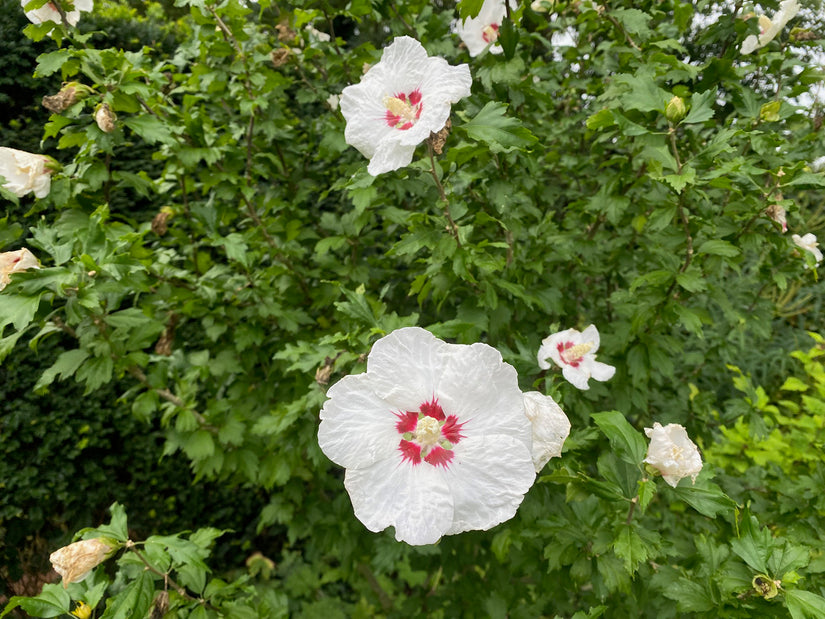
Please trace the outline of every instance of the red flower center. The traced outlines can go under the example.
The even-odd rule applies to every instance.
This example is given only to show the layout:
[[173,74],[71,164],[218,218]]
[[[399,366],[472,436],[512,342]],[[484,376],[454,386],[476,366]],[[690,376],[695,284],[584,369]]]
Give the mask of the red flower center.
[[387,110],[385,115],[385,119],[388,126],[401,130],[407,130],[413,127],[421,115],[423,105],[421,91],[416,89],[409,93],[398,93],[392,97],[385,97],[383,103]]
[[482,31],[482,38],[485,43],[491,43],[496,41],[499,35],[499,24],[493,23],[485,27]]
[[420,464],[422,460],[433,466],[442,466],[447,467],[454,457],[453,447],[465,436],[461,434],[462,426],[455,415],[446,415],[436,397],[430,401],[422,403],[417,412],[411,411],[395,413],[398,418],[396,429],[402,436],[399,446],[403,461],[409,461],[414,465]]

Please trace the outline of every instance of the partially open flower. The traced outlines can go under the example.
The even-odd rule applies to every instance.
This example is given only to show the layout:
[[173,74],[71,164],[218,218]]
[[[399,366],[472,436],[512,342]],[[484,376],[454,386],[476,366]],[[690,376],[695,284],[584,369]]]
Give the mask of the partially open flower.
[[37,259],[26,247],[19,250],[0,253],[0,290],[1,292],[10,281],[10,276],[12,273],[21,272],[32,268],[36,269],[41,268]]
[[64,589],[70,583],[82,581],[90,574],[91,570],[107,559],[116,547],[98,538],[78,541],[61,548],[51,554],[49,558],[55,571],[62,577]]
[[[27,18],[32,22],[36,24],[47,22],[62,23],[60,12],[54,2],[48,2],[40,8],[25,12]],[[66,12],[66,20],[72,26],[76,26],[79,20],[81,12],[89,12],[93,10],[93,0],[74,0],[74,9]],[[21,6],[25,7],[31,0],[21,0]]]
[[813,233],[808,233],[801,237],[796,234],[792,235],[792,239],[795,244],[802,249],[810,253],[814,256],[817,267],[823,259],[823,255],[821,251],[818,247],[817,237]]
[[769,44],[792,18],[796,16],[800,7],[797,0],[783,0],[780,5],[779,10],[772,19],[764,15],[759,16],[760,33],[758,37],[755,35],[750,35],[746,37],[741,46],[741,54],[748,54]]
[[5,147],[0,147],[0,176],[6,178],[2,186],[18,197],[22,197],[31,192],[38,198],[43,198],[48,195],[51,185],[51,171],[48,166],[50,158],[43,155],[39,155]]
[[551,458],[561,456],[563,445],[570,432],[571,425],[566,415],[552,397],[544,395],[538,392],[533,391],[524,393],[525,414],[531,422],[533,442],[532,449],[532,457],[537,474]]
[[373,176],[405,166],[411,162],[416,145],[444,127],[450,115],[451,104],[470,94],[472,79],[467,65],[451,66],[441,57],[429,57],[420,42],[407,36],[398,37],[384,50],[381,61],[370,68],[359,84],[346,87],[341,94],[340,108],[346,120],[345,140],[370,160],[368,171]]
[[645,461],[660,472],[667,483],[675,488],[681,478],[690,477],[694,483],[703,466],[697,446],[690,440],[684,427],[678,424],[669,424],[663,427],[660,423],[655,422],[652,428],[645,428],[645,433],[651,440]]
[[574,329],[569,329],[551,335],[544,339],[538,353],[538,363],[540,368],[546,370],[552,366],[546,360],[551,358],[555,364],[562,368],[562,372],[565,379],[579,389],[584,390],[590,389],[588,382],[591,377],[598,381],[608,381],[615,373],[615,367],[596,361],[595,354],[599,347],[600,341],[598,330],[594,325],[590,325],[582,333]]
[[[474,57],[480,54],[488,47],[491,54],[501,54],[503,50],[497,41],[501,24],[506,14],[505,0],[485,0],[476,18],[468,18],[463,21],[457,20],[453,23],[452,29],[462,40],[467,47],[469,54]],[[510,8],[517,8],[516,4],[511,1]]]
[[346,468],[344,483],[352,502],[355,515],[369,530],[377,532],[394,525],[396,539],[414,545],[433,544],[443,536],[470,530],[486,530],[512,517],[535,479],[532,451],[532,431],[514,368],[503,362],[500,353],[486,344],[456,345],[443,342],[425,330],[413,327],[399,329],[377,341],[369,354],[366,373],[344,377],[328,390],[329,399],[322,408],[318,439],[322,451],[335,463]]

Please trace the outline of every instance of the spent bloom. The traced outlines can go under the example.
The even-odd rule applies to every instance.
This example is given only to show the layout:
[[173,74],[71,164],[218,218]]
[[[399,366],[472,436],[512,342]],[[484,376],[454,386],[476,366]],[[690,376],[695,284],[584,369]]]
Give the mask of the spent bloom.
[[31,268],[37,269],[40,268],[37,258],[26,247],[19,250],[0,253],[0,291],[2,291],[10,281],[10,276],[12,273],[21,272]]
[[813,233],[808,233],[801,237],[796,234],[792,235],[792,239],[795,244],[802,249],[811,253],[814,257],[817,265],[822,261],[823,255],[821,251],[818,247],[817,237]]
[[741,54],[748,54],[765,46],[772,41],[791,19],[798,13],[800,6],[797,0],[783,0],[780,5],[779,9],[772,19],[764,15],[759,15],[759,20],[760,34],[747,36],[741,46]]
[[[485,0],[476,18],[468,18],[463,21],[457,20],[453,23],[453,31],[459,36],[466,46],[470,56],[474,57],[480,54],[489,46],[491,54],[501,54],[503,50],[497,41],[501,24],[506,14],[505,0]],[[512,2],[510,8],[516,8]]]
[[472,530],[486,530],[513,517],[536,476],[531,454],[533,429],[526,415],[515,369],[503,361],[499,352],[486,344],[458,345],[445,343],[422,328],[413,327],[398,329],[376,342],[368,356],[366,373],[344,377],[327,391],[329,399],[322,408],[318,438],[321,449],[333,462],[346,468],[344,484],[350,496],[356,517],[374,533],[394,525],[396,539],[414,545],[433,544],[446,535]]
[[[40,24],[46,22],[62,23],[61,16],[54,2],[48,2],[40,8],[25,12],[27,18],[35,24]],[[66,12],[66,20],[72,26],[76,26],[79,20],[81,12],[89,12],[93,10],[93,0],[74,0],[74,9]],[[21,6],[25,7],[32,0],[21,0]]]
[[524,399],[525,413],[532,424],[532,456],[535,469],[537,474],[551,458],[561,456],[563,444],[571,429],[571,425],[567,417],[553,398],[534,391],[523,393]]
[[645,433],[650,440],[647,456],[644,461],[658,470],[669,485],[675,488],[681,478],[690,476],[693,483],[702,469],[702,461],[697,447],[690,439],[684,427],[673,423],[663,426],[656,421],[652,428],[645,428]]
[[773,204],[766,208],[764,212],[770,219],[780,225],[783,233],[787,231],[787,226],[786,211],[780,204]]
[[100,130],[106,133],[110,133],[115,130],[117,117],[108,104],[102,103],[97,109],[94,115],[95,121]]
[[34,154],[6,147],[0,147],[0,176],[6,178],[2,186],[18,197],[22,197],[31,192],[38,198],[43,198],[48,195],[51,185],[51,171],[48,167],[50,160],[48,156]]
[[370,160],[368,171],[373,176],[403,167],[411,162],[416,145],[444,127],[450,115],[451,104],[470,94],[472,79],[467,65],[451,66],[441,57],[429,57],[421,44],[413,38],[403,36],[397,38],[383,51],[382,60],[368,69],[359,84],[346,87],[341,94],[340,107],[346,121],[345,140]]
[[543,340],[537,356],[540,368],[545,370],[551,367],[547,360],[552,359],[555,364],[562,368],[562,372],[565,379],[579,389],[584,390],[590,389],[588,382],[591,377],[598,381],[608,381],[615,373],[615,367],[595,360],[595,354],[599,347],[600,341],[598,330],[594,325],[590,325],[582,333],[574,329],[570,329],[552,334]]
[[117,547],[98,538],[93,538],[72,543],[53,552],[49,558],[55,571],[62,577],[64,589],[71,583],[84,580],[94,568],[104,561]]

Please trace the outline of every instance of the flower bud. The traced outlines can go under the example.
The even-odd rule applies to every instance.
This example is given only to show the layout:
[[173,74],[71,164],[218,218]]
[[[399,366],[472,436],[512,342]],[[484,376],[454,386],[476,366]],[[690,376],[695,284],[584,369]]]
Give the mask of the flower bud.
[[43,106],[51,112],[56,114],[61,113],[73,105],[78,101],[88,96],[93,91],[88,86],[75,82],[64,83],[60,91],[56,94],[51,96],[44,96],[41,102]]
[[684,100],[680,97],[674,95],[667,104],[665,110],[665,115],[669,122],[676,124],[684,118],[686,114],[686,108]]
[[767,600],[775,597],[778,593],[778,589],[781,584],[781,580],[772,580],[769,576],[762,574],[753,577],[752,584],[757,593]]
[[104,103],[97,107],[95,114],[95,120],[99,128],[106,133],[110,133],[114,131],[117,118],[115,114],[111,109],[108,104]]
[[10,281],[10,276],[12,273],[21,272],[31,268],[38,269],[40,268],[37,258],[26,248],[19,249],[21,250],[0,253],[0,290],[3,290]]
[[667,483],[675,488],[682,477],[690,477],[694,483],[703,466],[697,446],[690,440],[684,427],[678,424],[669,424],[663,427],[657,421],[652,428],[645,428],[645,433],[651,440],[645,461],[660,472]]
[[768,122],[775,122],[780,120],[780,111],[781,103],[778,101],[772,101],[761,106],[760,111],[760,120]]
[[55,571],[62,577],[64,589],[70,583],[82,581],[90,574],[92,570],[108,558],[117,547],[99,538],[78,541],[61,548],[51,554],[49,558]]
[[168,229],[168,222],[174,216],[174,211],[169,207],[163,207],[154,217],[151,223],[151,230],[159,236],[164,236]]
[[537,474],[551,458],[561,456],[563,445],[570,432],[571,424],[563,411],[553,399],[538,392],[533,391],[523,393],[525,413],[532,426],[532,459]]

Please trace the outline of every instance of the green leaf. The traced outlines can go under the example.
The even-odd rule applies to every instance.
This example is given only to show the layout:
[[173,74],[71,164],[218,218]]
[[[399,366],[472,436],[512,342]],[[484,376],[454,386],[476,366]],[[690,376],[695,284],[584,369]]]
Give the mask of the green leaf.
[[66,49],[60,49],[58,50],[42,54],[37,59],[38,64],[34,72],[35,77],[46,77],[58,71],[71,56],[71,52]]
[[702,93],[693,93],[691,96],[691,107],[690,111],[681,123],[701,123],[714,117],[713,104],[716,97],[716,89],[712,88]]
[[739,255],[740,251],[737,247],[727,241],[721,240],[708,240],[701,244],[697,250],[697,254],[706,254],[717,255],[727,257],[733,257]]
[[609,109],[605,108],[587,118],[586,123],[587,128],[591,130],[596,130],[612,126],[616,123],[615,122],[612,111]]
[[700,338],[704,337],[701,318],[697,313],[682,305],[677,304],[673,306],[680,323],[690,332]]
[[101,619],[139,619],[145,617],[152,603],[154,592],[154,582],[149,572],[144,571],[132,582],[115,597],[108,600],[107,607]]
[[150,143],[160,142],[169,145],[175,144],[176,142],[170,128],[159,119],[154,116],[146,114],[142,116],[128,118],[124,120],[124,124],[145,140]]
[[788,377],[780,388],[780,390],[789,391],[794,391],[801,392],[809,390],[809,386],[799,379],[795,377]]
[[39,393],[43,391],[58,378],[63,379],[67,378],[73,375],[84,361],[89,357],[89,351],[82,349],[73,349],[75,350],[64,351],[58,356],[57,361],[42,374],[35,385],[33,390]]
[[679,498],[700,513],[711,518],[715,518],[717,514],[728,512],[732,514],[737,506],[736,502],[725,494],[718,485],[699,479],[699,485],[680,485],[672,490]]
[[654,480],[650,479],[638,480],[638,504],[641,511],[644,512],[655,494],[657,486]]
[[504,103],[491,101],[487,103],[474,118],[460,127],[472,139],[487,143],[493,152],[508,152],[514,149],[521,149],[536,143],[538,139],[527,129],[523,127],[521,121],[515,118],[504,116],[508,106]]
[[461,0],[458,4],[459,16],[460,20],[465,20],[468,18],[473,18],[477,17],[485,0]]
[[787,608],[793,619],[822,619],[825,615],[825,598],[812,592],[796,589],[784,590],[784,597]]
[[71,599],[69,595],[60,584],[44,584],[40,594],[35,597],[29,597],[15,596],[11,598],[0,616],[3,617],[16,608],[20,608],[30,615],[44,618],[53,617],[69,613],[71,605]]
[[32,320],[39,306],[41,295],[33,297],[28,297],[11,294],[2,294],[0,297],[0,334],[6,326],[10,324],[18,331],[24,329]]
[[636,532],[631,525],[622,525],[618,535],[613,543],[613,549],[617,557],[623,560],[625,567],[628,572],[633,573],[641,562],[645,561],[649,555],[648,549],[641,537]]
[[646,454],[647,445],[643,435],[629,424],[622,413],[615,411],[594,413],[592,417],[597,425],[610,441],[611,445],[621,459],[630,464],[640,466]]
[[676,282],[683,288],[689,292],[701,292],[707,288],[706,282],[702,274],[701,270],[692,267],[687,270],[676,275]]

